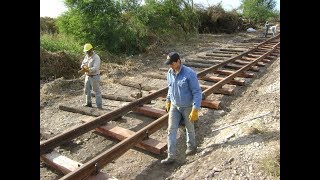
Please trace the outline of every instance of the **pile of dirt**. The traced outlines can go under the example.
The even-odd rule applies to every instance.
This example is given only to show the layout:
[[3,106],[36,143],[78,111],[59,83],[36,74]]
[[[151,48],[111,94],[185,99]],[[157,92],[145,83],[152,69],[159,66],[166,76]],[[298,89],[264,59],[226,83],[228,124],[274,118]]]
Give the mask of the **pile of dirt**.
[[84,81],[82,79],[84,78],[80,78],[68,80],[62,77],[61,78],[55,79],[55,80],[45,84],[43,86],[40,90],[40,94],[43,95],[52,93],[55,94],[61,94],[66,93],[72,91],[76,91],[82,89],[84,85]]
[[67,78],[67,79],[72,78],[79,77],[78,71],[80,68],[81,63],[79,59],[68,54],[62,51],[60,52],[55,53],[49,52],[41,48],[40,49],[40,79],[43,80],[51,80],[62,77]]

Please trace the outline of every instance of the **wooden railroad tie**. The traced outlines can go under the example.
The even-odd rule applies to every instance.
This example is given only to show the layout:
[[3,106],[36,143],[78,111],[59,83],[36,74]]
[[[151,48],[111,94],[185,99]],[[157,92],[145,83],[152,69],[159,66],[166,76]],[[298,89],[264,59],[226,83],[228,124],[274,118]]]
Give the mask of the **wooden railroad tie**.
[[[65,175],[75,170],[83,165],[84,164],[75,161],[65,156],[61,155],[57,152],[56,151],[52,151],[52,152],[46,154],[40,155],[40,158],[45,164],[54,169]],[[88,177],[84,178],[84,180],[100,180],[111,179],[115,179],[115,178],[103,172],[99,171],[98,170],[95,174],[91,175]]]
[[[103,136],[110,137],[117,140],[121,141],[127,138],[132,136],[135,132],[118,126],[109,125],[105,125],[94,128],[96,129],[94,130],[102,134]],[[143,140],[135,145],[137,147],[153,153],[156,154],[162,154],[167,148],[167,144],[157,140],[149,137],[148,139]],[[94,118],[90,117],[82,120],[82,122],[88,122],[92,120]]]

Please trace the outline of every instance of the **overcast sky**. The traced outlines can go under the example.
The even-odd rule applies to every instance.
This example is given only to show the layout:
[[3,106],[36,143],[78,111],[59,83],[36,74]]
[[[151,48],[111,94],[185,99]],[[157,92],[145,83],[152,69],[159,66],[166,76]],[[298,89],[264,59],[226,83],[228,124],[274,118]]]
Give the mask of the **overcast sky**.
[[[46,16],[50,17],[55,18],[68,9],[64,6],[63,0],[40,0],[40,17],[44,17]],[[207,7],[207,6],[212,5],[219,4],[217,3],[222,2],[222,5],[225,10],[230,10],[236,8],[238,8],[240,5],[241,0],[194,0],[194,3],[197,4],[202,4]],[[277,4],[276,9],[280,10],[280,0],[276,0]]]

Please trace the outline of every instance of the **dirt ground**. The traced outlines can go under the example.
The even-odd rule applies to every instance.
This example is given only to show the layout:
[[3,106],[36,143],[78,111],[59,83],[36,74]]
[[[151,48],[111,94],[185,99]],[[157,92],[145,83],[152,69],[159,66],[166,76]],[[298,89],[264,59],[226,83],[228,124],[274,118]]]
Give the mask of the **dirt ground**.
[[[196,154],[186,157],[185,129],[179,128],[178,134],[177,149],[178,159],[174,164],[164,165],[159,162],[167,155],[155,155],[149,152],[135,148],[131,149],[119,158],[108,164],[100,170],[115,178],[124,180],[133,179],[229,179],[280,179],[280,56],[275,60],[261,68],[259,72],[254,72],[255,78],[245,79],[245,86],[237,86],[234,94],[229,96],[217,94],[209,95],[210,99],[220,100],[223,105],[221,110],[202,108],[199,115],[200,119],[195,125],[196,132],[197,150]],[[101,68],[104,72],[101,77],[102,94],[109,94],[127,96],[138,91],[138,89],[119,84],[120,80],[126,80],[157,88],[166,87],[166,80],[148,78],[145,74],[156,73],[164,75],[165,71],[158,68],[168,68],[163,63],[166,57],[166,53],[170,51],[178,51],[184,60],[193,59],[217,48],[228,48],[236,46],[246,50],[264,39],[258,34],[239,33],[230,35],[226,34],[204,34],[189,40],[164,47],[156,53],[150,53],[129,57],[127,63],[122,66],[110,63],[103,63]],[[80,107],[84,100],[83,89],[84,76],[80,78],[67,80],[60,78],[48,83],[40,84],[40,141],[47,139],[56,135],[71,127],[81,124],[81,120],[90,116],[60,110],[58,105],[67,105],[75,107]],[[69,142],[54,149],[73,160],[84,163],[118,143],[90,131]],[[133,131],[137,131],[151,122],[153,119],[132,113],[128,113],[120,119],[109,122],[110,123]],[[44,163],[40,162],[40,178],[44,180],[60,179],[63,175],[46,166]],[[94,111],[101,113],[109,112],[128,103],[103,99],[103,110],[96,110],[95,99],[93,98]],[[150,136],[160,141],[166,142],[166,129],[165,127]],[[164,109],[164,98],[159,98],[148,105],[154,107]],[[248,121],[217,131],[212,130],[245,120]],[[270,113],[260,118],[249,119],[268,113]],[[194,68],[198,73],[202,68]],[[143,91],[143,95],[149,94],[147,91]],[[200,84],[208,84],[201,80]]]

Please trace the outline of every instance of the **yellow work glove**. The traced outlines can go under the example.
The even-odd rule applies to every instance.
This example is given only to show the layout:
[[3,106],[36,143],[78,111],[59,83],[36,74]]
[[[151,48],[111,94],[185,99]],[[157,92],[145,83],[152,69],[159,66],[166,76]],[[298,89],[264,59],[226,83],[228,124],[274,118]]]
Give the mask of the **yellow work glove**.
[[199,117],[198,116],[198,110],[193,108],[192,109],[192,110],[189,116],[189,121],[192,122],[192,123],[197,121]]
[[165,105],[165,108],[166,112],[169,112],[171,104],[171,102],[167,101]]
[[89,72],[89,67],[85,65],[84,65],[81,70],[78,71],[78,73],[82,73]]
[[83,69],[84,72],[89,72],[89,67],[85,65],[84,65],[82,69]]

